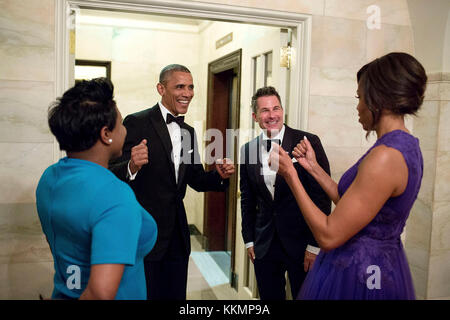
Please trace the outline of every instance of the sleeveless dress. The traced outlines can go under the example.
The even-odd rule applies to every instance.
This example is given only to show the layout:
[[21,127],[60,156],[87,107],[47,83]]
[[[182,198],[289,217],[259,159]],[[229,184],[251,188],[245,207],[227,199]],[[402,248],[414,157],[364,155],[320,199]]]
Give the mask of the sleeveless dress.
[[338,184],[338,191],[341,198],[356,177],[359,164],[370,151],[377,146],[382,145],[397,149],[402,153],[408,168],[408,181],[406,189],[400,196],[389,198],[382,208],[371,222],[343,245],[327,252],[321,251],[317,257],[300,290],[297,299],[308,300],[383,300],[400,299],[404,300],[415,299],[415,293],[407,260],[400,237],[413,204],[417,197],[420,188],[423,172],[423,160],[418,139],[402,130],[396,130],[385,134],[343,175]]

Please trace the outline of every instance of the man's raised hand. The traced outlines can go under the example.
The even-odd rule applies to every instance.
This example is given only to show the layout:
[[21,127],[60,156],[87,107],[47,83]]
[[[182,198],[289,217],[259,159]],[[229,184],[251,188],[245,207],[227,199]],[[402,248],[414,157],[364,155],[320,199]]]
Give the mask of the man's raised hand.
[[144,165],[148,163],[148,153],[147,140],[143,139],[138,145],[134,146],[131,150],[131,156],[129,165],[131,173],[134,174],[139,171],[142,167]]
[[235,167],[233,163],[230,159],[226,158],[222,159],[220,159],[216,160],[215,166],[217,171],[222,178],[223,179],[227,179],[231,177],[231,176],[235,171]]

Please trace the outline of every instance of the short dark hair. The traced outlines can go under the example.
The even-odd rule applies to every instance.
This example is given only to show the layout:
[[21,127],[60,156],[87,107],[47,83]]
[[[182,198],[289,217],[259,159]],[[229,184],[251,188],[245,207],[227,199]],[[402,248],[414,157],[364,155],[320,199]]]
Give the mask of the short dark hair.
[[162,69],[159,76],[159,83],[164,84],[169,76],[174,72],[182,72],[191,73],[189,69],[186,67],[182,65],[178,64],[170,64]]
[[97,78],[89,81],[83,80],[67,91],[50,106],[48,116],[48,121],[50,129],[56,138],[60,146],[60,149],[70,152],[77,152],[87,150],[93,146],[99,139],[101,129],[105,126],[110,130],[114,129],[117,118],[117,113],[116,104],[113,98],[114,87],[111,81],[105,78]]
[[264,96],[276,96],[278,99],[280,103],[280,107],[282,107],[281,104],[281,100],[279,95],[277,91],[274,87],[270,86],[266,86],[266,87],[259,88],[256,92],[252,97],[251,106],[252,110],[256,115],[257,111],[257,99]]
[[379,58],[363,66],[357,73],[357,80],[361,85],[364,95],[364,101],[373,116],[372,129],[378,123],[383,109],[399,115],[411,114],[415,115],[419,109],[423,102],[427,79],[426,73],[422,65],[412,56],[406,53],[397,52],[393,52]]

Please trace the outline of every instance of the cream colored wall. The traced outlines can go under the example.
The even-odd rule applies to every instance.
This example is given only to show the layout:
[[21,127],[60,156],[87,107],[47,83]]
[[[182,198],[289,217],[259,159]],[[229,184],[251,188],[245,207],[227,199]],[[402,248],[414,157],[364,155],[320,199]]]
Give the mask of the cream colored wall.
[[450,71],[450,9],[448,15],[447,19],[447,23],[444,37],[445,41],[443,52],[443,69],[442,67],[443,72],[449,73]]
[[443,56],[445,44],[448,40],[449,34],[446,34],[446,29],[448,22],[448,17],[450,4],[448,0],[435,0],[431,1],[423,0],[407,0],[409,8],[416,46],[416,55],[420,60],[429,74],[443,71],[443,63],[444,59],[450,59]]
[[0,295],[0,299],[37,299],[39,293],[49,296],[53,286],[53,261],[40,225],[35,206],[35,189],[43,170],[53,162],[53,138],[49,131],[46,118],[46,111],[55,94],[55,62],[54,47],[55,43],[54,4],[53,0],[34,1],[30,0],[3,0],[0,5],[0,107],[1,111],[0,122],[0,231]]
[[416,57],[423,63],[428,75],[428,81],[424,104],[418,118],[414,119],[414,133],[420,139],[424,160],[424,175],[420,192],[407,223],[405,248],[407,253],[418,297],[428,299],[450,297],[450,277],[448,273],[450,266],[450,239],[448,239],[450,218],[449,212],[449,183],[448,147],[450,142],[446,127],[450,120],[448,116],[450,74],[449,69],[450,2],[443,0],[432,1],[416,0],[408,0],[410,14],[413,27]]
[[[43,170],[53,162],[53,140],[46,128],[46,111],[48,103],[55,98],[55,49],[54,0],[3,0],[0,15],[0,102],[2,109],[0,143],[0,226],[2,230],[0,245],[0,298],[35,299],[38,293],[50,295],[53,271],[51,257],[37,219],[34,194],[36,184]],[[394,50],[414,52],[413,37],[406,0],[318,0],[314,1],[300,0],[272,1],[250,0],[210,0],[205,2],[305,13],[313,15],[310,98],[308,129],[321,137],[332,166],[333,176],[337,178],[372,142],[366,142],[362,130],[353,125],[356,120],[354,93],[356,89],[355,74],[357,68],[375,56]],[[420,135],[425,159],[424,180],[416,212],[432,212],[433,219],[422,222],[419,216],[414,233],[425,233],[431,230],[430,240],[421,239],[421,246],[429,240],[430,252],[408,253],[409,261],[428,264],[429,269],[422,284],[416,270],[412,269],[418,297],[449,297],[449,224],[450,218],[449,159],[450,147],[448,125],[450,118],[450,101],[449,76],[445,73],[430,80],[427,92],[427,101],[422,111],[423,120],[414,120],[414,133]],[[382,13],[382,30],[368,31],[365,25],[365,8],[371,4],[379,5]],[[245,297],[242,288],[244,248],[242,244],[238,249],[237,269],[240,281],[240,296]],[[420,46],[421,50],[437,50],[432,46]],[[241,244],[239,223],[236,243]],[[425,24],[423,28],[433,30],[434,24]],[[412,237],[411,233],[406,235],[406,245]],[[333,131],[334,135],[327,134],[327,127]],[[428,296],[421,295],[427,289]]]

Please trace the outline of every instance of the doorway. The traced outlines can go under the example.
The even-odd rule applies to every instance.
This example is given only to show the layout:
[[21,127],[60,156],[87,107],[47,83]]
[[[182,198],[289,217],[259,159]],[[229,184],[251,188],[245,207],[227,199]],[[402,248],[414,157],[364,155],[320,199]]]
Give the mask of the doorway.
[[[220,131],[223,138],[221,149],[226,151],[225,157],[230,158],[236,165],[238,162],[238,139],[233,135],[227,134],[227,129],[235,130],[239,128],[240,112],[241,70],[242,50],[239,49],[208,64],[207,118],[206,129],[215,129]],[[235,275],[235,252],[237,189],[237,173],[228,180],[230,184],[226,192],[206,192],[204,198],[204,223],[203,227],[204,235],[203,247],[212,257],[228,277],[232,286],[237,285]],[[211,154],[214,160],[223,156],[218,154]],[[207,165],[207,170],[214,170],[214,164]]]
[[[209,3],[182,1],[149,0],[144,2],[139,0],[114,1],[78,0],[63,0],[55,2],[56,22],[56,69],[55,96],[60,96],[73,85],[75,57],[75,38],[80,33],[75,30],[79,20],[75,18],[80,10],[99,10],[106,13],[126,13],[158,16],[155,23],[149,24],[148,29],[167,27],[164,18],[171,17],[191,20],[197,19],[210,21],[196,26],[188,22],[187,29],[208,30],[210,26],[220,22],[233,23],[248,27],[253,26],[266,26],[278,28],[289,28],[293,31],[292,40],[293,59],[290,68],[289,86],[290,90],[286,90],[287,96],[286,112],[289,112],[288,125],[302,129],[306,129],[309,100],[309,70],[312,16],[304,14]],[[153,69],[160,70],[160,66],[155,67],[147,66],[148,62],[157,61],[161,63],[166,60],[168,51],[183,55],[179,61],[183,62],[197,47],[200,53],[207,53],[215,56],[210,59],[197,55],[203,61],[211,61],[243,47],[252,41],[262,45],[267,45],[267,37],[259,37],[248,30],[241,30],[234,32],[233,41],[220,48],[204,49],[199,42],[187,41],[185,37],[173,43],[181,43],[189,46],[188,50],[172,50],[146,51],[142,50],[142,43],[154,43],[147,39],[143,42],[136,38],[139,48],[134,50],[128,42],[124,44],[123,39],[134,40],[128,33],[127,28],[122,25],[108,33],[108,39],[116,42],[109,46],[100,41],[88,41],[90,52],[104,56],[87,58],[98,60],[107,60],[112,62],[112,78],[117,88],[117,97],[124,114],[135,112],[150,104],[153,105],[158,97],[152,95],[154,90],[149,90],[156,82],[148,77]],[[242,51],[241,95],[237,101],[242,103],[240,125],[245,129],[251,127],[251,120],[248,105],[251,94],[251,60],[254,55],[254,47]],[[245,263],[246,251],[240,235],[240,207],[238,202],[236,209],[237,218],[233,223],[226,222],[227,227],[234,230],[227,229],[225,241],[228,251],[233,238],[236,254],[232,271],[242,280],[247,278]],[[194,104],[200,107],[197,113],[190,111],[196,131],[201,133],[206,127],[206,119],[202,120],[205,114],[207,103],[206,90],[195,90],[198,102]],[[207,89],[208,69],[193,62],[194,71],[199,81],[198,88]],[[188,211],[201,213],[191,219],[199,226],[203,226],[203,201],[192,197],[193,209]],[[252,299],[243,281],[234,281],[239,284],[238,293],[241,299]],[[279,60],[279,48],[273,48],[274,73]],[[223,34],[211,32],[206,38],[217,41]],[[118,49],[124,49],[135,57],[129,61],[124,61],[123,50]],[[55,161],[63,156],[55,140]],[[103,18],[97,18],[91,21],[99,31]],[[154,39],[159,45],[168,43],[167,38],[162,36]],[[137,81],[138,87],[131,87],[131,82],[141,75],[143,81]],[[104,50],[108,48],[117,49],[110,58]],[[123,73],[126,78],[117,80],[119,73]],[[97,33],[85,32],[90,38]],[[132,26],[132,30],[137,30],[136,26]],[[240,40],[242,44],[234,46]],[[165,31],[173,32],[172,28]],[[101,46],[98,50],[94,46]],[[201,91],[205,92],[202,98]]]

